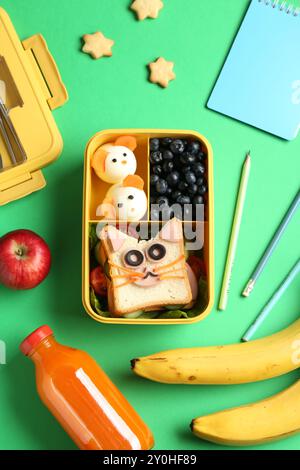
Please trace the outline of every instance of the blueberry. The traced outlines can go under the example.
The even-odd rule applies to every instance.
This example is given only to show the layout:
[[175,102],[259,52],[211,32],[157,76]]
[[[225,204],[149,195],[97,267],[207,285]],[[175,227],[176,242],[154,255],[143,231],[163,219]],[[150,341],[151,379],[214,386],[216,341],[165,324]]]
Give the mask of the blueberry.
[[163,153],[163,159],[166,161],[170,161],[174,159],[174,154],[169,150],[165,150]]
[[180,205],[178,204],[176,204],[172,209],[172,211],[174,215],[178,220],[182,220],[183,219],[182,214],[183,211]]
[[180,181],[178,185],[178,189],[183,192],[187,192],[186,191],[188,187],[188,184],[184,181]]
[[196,210],[196,208],[194,205],[194,213],[193,220],[202,221],[203,223],[204,219],[204,214],[202,210],[201,209],[198,213]]
[[205,181],[206,180],[202,177],[198,177],[196,183],[198,187],[202,185]]
[[182,194],[183,193],[179,190],[176,190],[172,192],[172,198],[174,201],[178,201],[177,200]]
[[197,155],[197,157],[196,157],[198,161],[203,162],[205,160],[206,156],[207,155],[203,152],[199,152]]
[[174,159],[174,162],[175,168],[181,172],[182,170],[182,166],[183,166],[180,160],[180,158],[177,154]]
[[161,141],[162,146],[165,147],[169,147],[170,145],[173,141],[173,139],[168,137],[164,138]]
[[190,172],[185,173],[185,179],[188,184],[192,184],[196,183],[197,178],[196,177],[194,173],[190,171]]
[[207,193],[207,186],[204,184],[203,184],[199,186],[198,189],[198,195],[205,195],[203,194]]
[[163,172],[163,170],[161,166],[159,165],[154,165],[152,169],[152,171],[154,175],[158,175],[159,177],[162,176]]
[[160,210],[164,208],[165,207],[169,207],[169,199],[166,197],[158,197],[156,200],[156,204],[158,205]]
[[198,189],[198,188],[197,184],[193,184],[189,185],[189,186],[187,190],[187,192],[190,196],[194,196],[197,193]]
[[155,221],[159,220],[160,216],[160,210],[157,208],[151,207],[151,220],[157,220]]
[[194,164],[193,169],[196,176],[201,176],[205,174],[205,166],[200,162],[198,162]]
[[181,166],[181,170],[183,174],[184,174],[191,171],[192,169],[193,168],[189,165],[183,165],[185,166]]
[[159,139],[155,138],[151,139],[150,140],[150,149],[151,151],[155,151],[159,150],[160,144],[160,143]]
[[193,164],[194,163],[196,159],[195,155],[190,154],[192,153],[184,152],[181,156],[180,161],[185,165]]
[[172,215],[172,212],[169,206],[164,206],[161,208],[162,218],[164,220],[169,220],[169,219],[174,217],[174,215]]
[[155,184],[158,182],[159,178],[160,177],[156,174],[152,174],[150,177],[150,182],[151,186],[157,185]]
[[161,179],[156,183],[156,189],[157,193],[162,195],[166,193],[168,188],[168,185],[166,181],[167,180]]
[[176,171],[172,171],[167,177],[167,181],[170,186],[173,187],[177,186],[178,183],[180,179],[180,174]]
[[156,200],[156,205],[157,203],[160,207],[167,206],[169,205],[169,201],[167,197],[158,197]]
[[190,204],[191,202],[191,201],[190,197],[185,195],[182,195],[177,198],[177,203],[182,204],[180,205]]
[[201,147],[201,145],[199,141],[193,141],[189,143],[187,147],[187,151],[192,154],[195,155],[200,151]]
[[158,164],[162,162],[163,158],[162,152],[159,151],[155,151],[150,153],[150,162],[153,164]]
[[170,145],[170,150],[175,154],[182,154],[184,152],[185,148],[183,141],[179,139],[175,139]]
[[183,208],[183,220],[193,220],[193,208],[191,204],[185,204]]
[[166,193],[167,196],[170,196],[172,193],[172,188],[168,187]]
[[163,164],[163,171],[167,174],[173,171],[174,169],[174,163],[171,161],[165,161]]
[[198,195],[194,197],[193,200],[193,204],[198,205],[198,204],[202,204],[204,203],[204,199],[203,196],[199,195]]
[[176,216],[175,212],[171,209],[169,207],[169,212],[167,220],[171,220],[172,219],[175,217],[176,217]]

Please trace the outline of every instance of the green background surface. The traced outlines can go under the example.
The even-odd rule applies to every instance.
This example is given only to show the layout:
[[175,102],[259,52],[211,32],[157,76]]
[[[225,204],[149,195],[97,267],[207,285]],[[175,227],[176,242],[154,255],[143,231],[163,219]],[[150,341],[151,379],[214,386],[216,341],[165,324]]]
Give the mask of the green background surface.
[[[7,343],[7,365],[0,366],[0,398],[1,416],[0,449],[75,449],[74,445],[40,401],[36,393],[33,364],[19,353],[18,345],[25,336],[37,327],[46,323],[52,327],[61,342],[86,350],[99,362],[153,430],[157,449],[221,449],[221,447],[198,440],[189,430],[189,423],[193,417],[264,398],[285,388],[299,376],[298,372],[262,383],[237,386],[171,386],[148,382],[133,376],[128,364],[131,358],[169,348],[236,342],[299,256],[300,213],[295,217],[249,300],[241,299],[240,293],[250,273],[298,189],[299,181],[300,138],[288,143],[205,109],[205,104],[249,2],[245,0],[167,0],[158,20],[137,22],[127,0],[3,0],[0,5],[8,11],[21,40],[38,32],[43,34],[56,60],[70,95],[69,103],[54,113],[64,140],[64,150],[60,159],[43,171],[48,185],[43,191],[0,208],[0,235],[17,228],[29,228],[41,234],[50,244],[53,255],[53,268],[47,280],[33,292],[12,292],[0,286],[0,338]],[[218,313],[216,307],[208,318],[196,325],[168,326],[119,326],[98,324],[86,315],[81,302],[81,221],[83,156],[86,143],[93,134],[102,129],[127,127],[195,129],[205,135],[214,146],[215,192],[216,293],[218,297],[242,161],[247,150],[252,149],[253,164],[231,289],[229,306],[225,313]],[[296,279],[259,332],[260,337],[270,334],[292,323],[299,315],[299,279]],[[81,36],[97,30],[115,40],[114,57],[95,61],[80,52]],[[147,81],[147,64],[159,56],[174,61],[177,78],[165,91]],[[296,449],[300,447],[300,435],[269,445],[263,445],[261,449]]]

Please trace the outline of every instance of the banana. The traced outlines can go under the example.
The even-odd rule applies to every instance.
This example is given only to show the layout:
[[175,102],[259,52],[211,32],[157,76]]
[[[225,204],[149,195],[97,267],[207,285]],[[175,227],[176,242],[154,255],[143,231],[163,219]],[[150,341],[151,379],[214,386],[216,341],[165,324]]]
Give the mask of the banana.
[[227,410],[198,418],[192,421],[191,428],[194,434],[199,438],[220,444],[231,446],[242,446],[262,444],[288,437],[300,431],[300,381],[299,381],[284,391],[265,400],[252,404]]
[[281,375],[300,367],[300,319],[288,328],[276,334],[259,340],[232,345],[222,346],[171,350],[145,357],[134,359],[131,362],[134,373],[142,377],[158,382],[174,384],[235,384],[253,382],[263,380]]

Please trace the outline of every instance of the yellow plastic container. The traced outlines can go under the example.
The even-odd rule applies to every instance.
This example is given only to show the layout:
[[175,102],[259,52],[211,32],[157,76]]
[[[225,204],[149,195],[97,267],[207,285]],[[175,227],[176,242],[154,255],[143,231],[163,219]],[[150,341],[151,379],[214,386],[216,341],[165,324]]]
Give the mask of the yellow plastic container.
[[[197,322],[204,319],[211,311],[214,303],[214,201],[213,178],[213,154],[211,146],[205,137],[195,131],[146,129],[122,129],[120,130],[108,130],[97,133],[88,143],[85,154],[83,200],[83,239],[82,296],[84,306],[88,314],[96,321],[105,323],[122,324],[187,324]],[[91,158],[97,148],[106,143],[114,142],[118,137],[124,135],[134,136],[137,140],[137,148],[134,152],[137,160],[137,174],[143,178],[148,199],[148,214],[150,203],[150,185],[149,181],[150,169],[149,156],[150,152],[149,143],[151,138],[175,137],[187,139],[191,138],[199,140],[205,148],[207,153],[207,169],[208,197],[204,227],[204,258],[207,270],[208,296],[208,303],[205,310],[201,311],[197,317],[185,319],[134,319],[105,317],[97,314],[93,309],[90,302],[90,262],[89,229],[91,223],[102,222],[101,218],[96,217],[96,208],[103,200],[110,185],[100,181],[91,167]],[[150,223],[149,216],[147,220],[140,223]]]
[[0,171],[0,206],[25,196],[44,187],[46,182],[40,169],[53,161],[60,155],[62,148],[62,139],[52,115],[52,110],[64,104],[67,100],[68,96],[55,63],[48,49],[45,41],[41,35],[35,35],[21,42],[7,13],[0,7],[0,80],[5,82],[6,88],[6,100],[5,104],[9,111],[9,115],[28,158],[23,161],[17,160],[18,165],[13,165],[6,148],[2,135],[0,135],[0,152],[2,159],[3,167]]

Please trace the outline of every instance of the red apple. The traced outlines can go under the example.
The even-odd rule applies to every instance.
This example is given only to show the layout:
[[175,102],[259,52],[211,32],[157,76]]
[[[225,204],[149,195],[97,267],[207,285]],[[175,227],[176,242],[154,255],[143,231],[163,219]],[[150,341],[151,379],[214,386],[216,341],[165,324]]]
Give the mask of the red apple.
[[0,283],[10,288],[19,290],[32,289],[41,283],[49,273],[51,265],[51,255],[49,247],[46,243],[40,236],[29,230],[17,230],[7,234],[0,239]]

